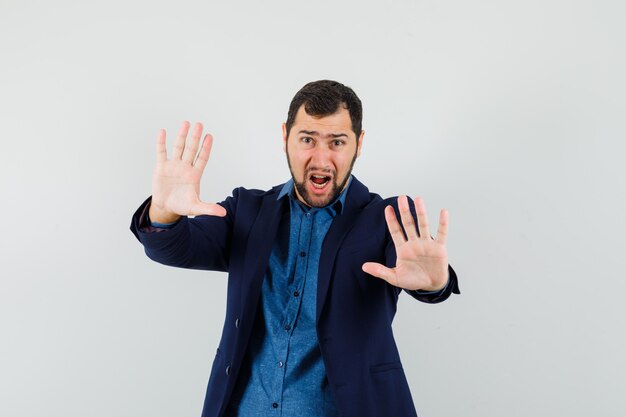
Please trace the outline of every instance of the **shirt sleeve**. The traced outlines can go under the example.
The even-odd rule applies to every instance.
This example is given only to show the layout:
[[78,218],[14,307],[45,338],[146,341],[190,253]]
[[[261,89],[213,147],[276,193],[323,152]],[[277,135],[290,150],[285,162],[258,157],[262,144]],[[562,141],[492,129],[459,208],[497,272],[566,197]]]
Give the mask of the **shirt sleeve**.
[[150,202],[145,207],[143,211],[140,216],[140,231],[148,233],[159,232],[163,232],[174,227],[180,220],[180,219],[174,222],[168,223],[164,223],[152,222],[149,217]]

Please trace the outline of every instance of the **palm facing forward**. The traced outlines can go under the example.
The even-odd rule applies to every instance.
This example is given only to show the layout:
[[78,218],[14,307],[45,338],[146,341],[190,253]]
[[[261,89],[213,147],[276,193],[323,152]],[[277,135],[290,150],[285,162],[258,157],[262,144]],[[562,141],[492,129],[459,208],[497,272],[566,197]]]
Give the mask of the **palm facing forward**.
[[212,142],[212,136],[207,133],[201,146],[200,142],[203,126],[199,123],[195,124],[190,140],[186,140],[190,125],[185,121],[179,131],[173,147],[171,159],[167,159],[165,136],[165,131],[161,130],[157,139],[156,150],[156,165],[153,176],[152,187],[152,201],[149,214],[151,220],[165,223],[177,220],[180,216],[208,214],[209,215],[223,216],[227,213],[221,205],[202,202],[199,197],[201,177],[209,158]]
[[425,207],[422,198],[414,199],[418,221],[419,233],[409,208],[407,196],[397,197],[402,224],[406,232],[406,237],[391,206],[385,207],[385,218],[396,250],[397,258],[395,268],[389,268],[379,263],[367,262],[362,267],[365,272],[382,279],[397,287],[410,290],[436,291],[441,289],[446,285],[448,278],[448,265],[446,244],[448,225],[448,214],[446,210],[441,210],[437,237],[432,239],[429,230]]

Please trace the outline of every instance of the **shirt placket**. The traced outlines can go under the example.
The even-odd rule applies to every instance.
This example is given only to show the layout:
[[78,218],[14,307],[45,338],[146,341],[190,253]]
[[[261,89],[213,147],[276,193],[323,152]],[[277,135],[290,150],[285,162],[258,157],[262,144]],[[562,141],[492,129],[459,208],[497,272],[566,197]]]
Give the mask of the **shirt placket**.
[[277,361],[277,371],[279,374],[280,386],[275,396],[276,400],[272,405],[275,410],[279,411],[278,415],[283,416],[283,407],[279,406],[283,403],[284,386],[287,369],[289,362],[289,350],[295,326],[300,312],[302,301],[302,291],[305,284],[308,262],[308,254],[311,242],[314,215],[317,210],[313,209],[304,213],[298,212],[299,223],[298,244],[296,250],[296,256],[293,283],[286,287],[290,294],[282,323],[282,330],[284,337],[281,337],[282,341],[281,354]]

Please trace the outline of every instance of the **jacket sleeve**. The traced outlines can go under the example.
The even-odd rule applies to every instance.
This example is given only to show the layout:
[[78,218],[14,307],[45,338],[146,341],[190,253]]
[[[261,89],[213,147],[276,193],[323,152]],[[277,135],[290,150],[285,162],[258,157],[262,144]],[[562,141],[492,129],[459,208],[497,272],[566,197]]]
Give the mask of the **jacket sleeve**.
[[172,228],[156,230],[148,226],[145,221],[146,216],[151,200],[151,196],[137,209],[132,218],[130,229],[137,239],[143,244],[145,252],[150,259],[165,265],[184,268],[223,271],[228,271],[229,265],[229,255],[232,238],[234,220],[236,213],[238,190],[234,190],[233,195],[220,203],[227,211],[226,216],[222,217],[204,215],[193,218],[182,217]]

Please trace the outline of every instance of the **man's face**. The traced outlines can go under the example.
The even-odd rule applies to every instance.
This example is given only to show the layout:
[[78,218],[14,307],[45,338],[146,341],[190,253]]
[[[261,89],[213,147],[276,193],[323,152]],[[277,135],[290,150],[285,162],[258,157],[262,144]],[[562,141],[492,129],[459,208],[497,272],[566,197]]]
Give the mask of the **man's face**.
[[283,123],[283,138],[289,166],[296,188],[296,193],[299,200],[309,206],[314,207],[324,207],[333,201],[343,190],[347,184],[354,162],[360,154],[363,132],[359,136],[358,141],[352,129],[352,124],[348,110],[342,107],[335,113],[327,116],[319,117],[308,115],[304,109],[304,105],[299,108],[290,132],[285,131],[287,126]]

